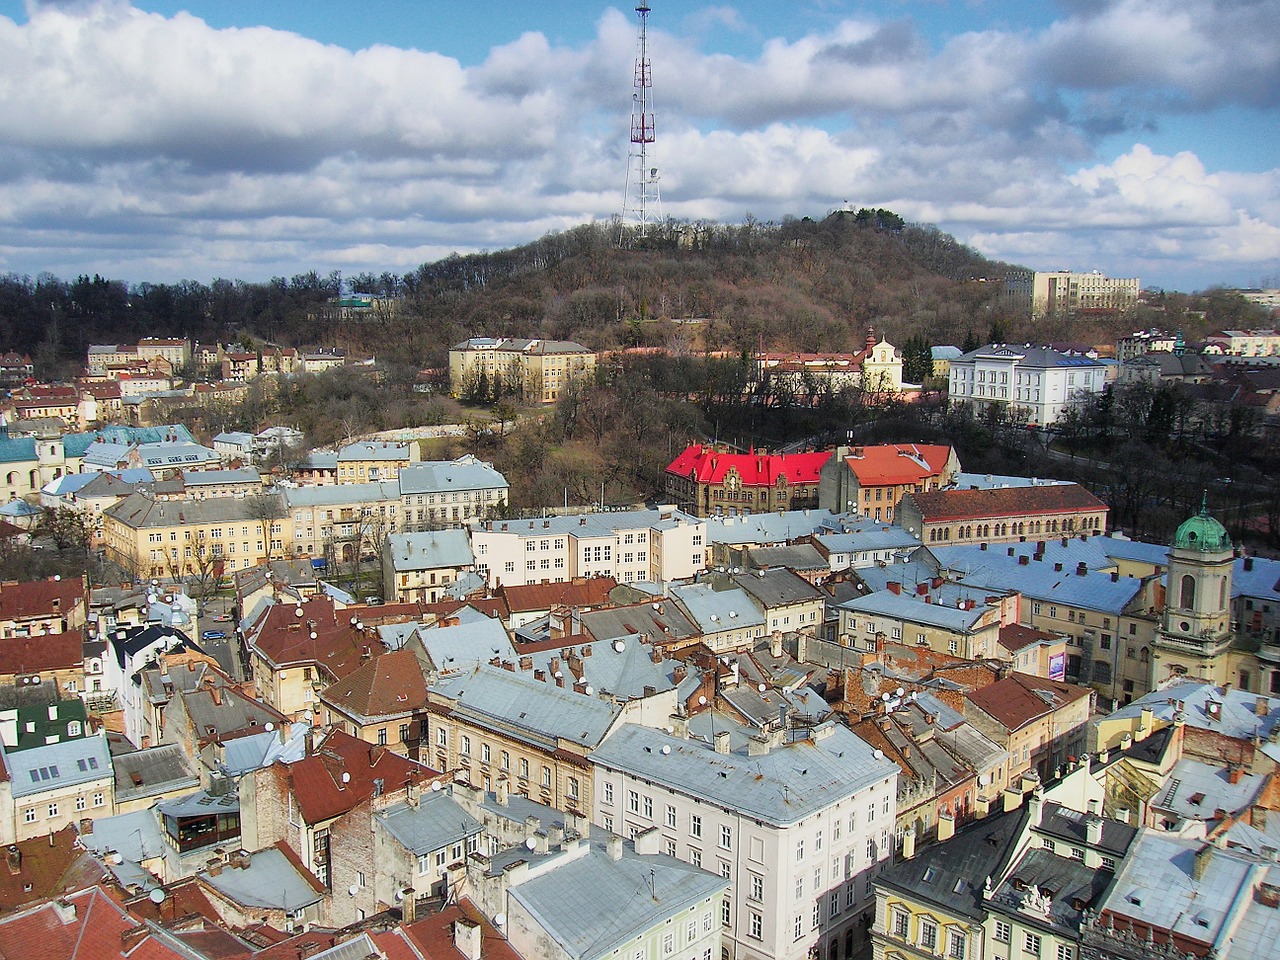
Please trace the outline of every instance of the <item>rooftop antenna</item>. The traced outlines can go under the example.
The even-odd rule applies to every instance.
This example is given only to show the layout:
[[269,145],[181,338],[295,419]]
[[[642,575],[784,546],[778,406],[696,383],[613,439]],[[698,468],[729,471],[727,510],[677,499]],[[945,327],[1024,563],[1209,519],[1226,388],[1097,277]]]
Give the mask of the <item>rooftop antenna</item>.
[[661,208],[658,167],[649,165],[648,147],[655,142],[655,121],[652,106],[652,79],[647,47],[647,17],[650,11],[649,5],[643,0],[635,7],[639,20],[638,46],[634,69],[631,121],[631,131],[623,214],[619,238],[620,246],[624,242],[629,228],[634,228],[639,239],[643,238],[651,225],[661,221]]

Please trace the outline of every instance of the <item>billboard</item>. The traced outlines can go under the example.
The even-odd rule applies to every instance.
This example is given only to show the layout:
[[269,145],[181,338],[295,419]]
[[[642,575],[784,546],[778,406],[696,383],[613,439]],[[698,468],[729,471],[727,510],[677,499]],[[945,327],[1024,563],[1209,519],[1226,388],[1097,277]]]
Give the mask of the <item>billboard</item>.
[[1049,679],[1057,681],[1065,681],[1066,653],[1059,653],[1049,656],[1049,666],[1048,675]]

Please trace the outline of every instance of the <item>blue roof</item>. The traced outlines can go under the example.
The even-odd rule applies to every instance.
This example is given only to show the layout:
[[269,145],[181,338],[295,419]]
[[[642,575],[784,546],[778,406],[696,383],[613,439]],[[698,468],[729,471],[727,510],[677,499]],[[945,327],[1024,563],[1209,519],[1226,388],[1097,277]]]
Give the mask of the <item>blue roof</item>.
[[1259,557],[1237,558],[1233,564],[1232,592],[1233,598],[1243,596],[1280,601],[1280,561]]
[[18,438],[6,438],[0,438],[0,462],[7,463],[13,463],[37,460],[35,439],[30,437]]
[[174,439],[180,442],[194,443],[195,439],[186,426],[176,424],[151,427],[105,426],[89,432],[69,434],[63,437],[65,455],[70,458],[82,457],[90,445],[96,441],[129,445],[133,443],[158,443]]
[[469,566],[474,562],[468,531],[461,529],[394,534],[390,535],[387,542],[393,569],[398,572]]
[[706,534],[708,542],[732,544],[784,543],[817,533],[832,516],[824,510],[798,510],[779,513],[758,513],[740,517],[710,517],[706,519]]
[[375,819],[410,853],[417,856],[435,851],[482,832],[484,826],[472,816],[446,793],[429,791],[422,794],[418,804],[398,803],[375,815]]
[[[1126,607],[1142,590],[1143,580],[1125,577],[1113,581],[1110,575],[1087,569],[1083,576],[1077,574],[1075,564],[1063,563],[1062,571],[1055,570],[1055,563],[1047,548],[1044,560],[1020,564],[1019,555],[1030,557],[1034,552],[1035,544],[1018,544],[1012,557],[996,543],[983,552],[978,545],[933,548],[932,552],[952,576],[967,584],[995,589],[1020,591],[1027,598],[1097,611],[1117,616],[1122,615]],[[1108,557],[1104,564],[1112,566]]]
[[717,591],[704,582],[672,587],[671,595],[685,610],[693,621],[706,633],[716,633],[723,630],[765,626],[766,620],[749,595],[739,587]]
[[114,779],[114,772],[105,736],[99,735],[75,739],[5,754],[4,760],[9,772],[12,795],[15,799],[52,790],[103,779]]
[[320,901],[322,896],[284,854],[274,846],[252,853],[249,867],[223,869],[216,877],[206,871],[199,874],[202,880],[236,903],[246,907],[295,911]]
[[949,596],[953,595],[970,594],[964,599],[976,599],[977,605],[967,610],[959,608],[953,598],[950,602],[927,602],[913,592],[904,591],[898,595],[889,590],[883,590],[847,601],[840,605],[841,609],[867,614],[893,617],[908,622],[934,625],[953,631],[969,631],[988,611],[980,590],[975,597],[973,590],[965,590],[952,584],[944,584],[943,588],[930,592],[934,595],[945,592]]
[[515,661],[517,655],[502,622],[488,617],[451,626],[418,629],[418,635],[432,664],[440,673],[455,673],[468,670],[480,663],[487,663],[496,657],[506,661]]
[[400,469],[399,480],[401,491],[404,495],[459,490],[483,490],[508,487],[507,479],[491,465],[469,454],[454,461],[431,461],[411,464]]

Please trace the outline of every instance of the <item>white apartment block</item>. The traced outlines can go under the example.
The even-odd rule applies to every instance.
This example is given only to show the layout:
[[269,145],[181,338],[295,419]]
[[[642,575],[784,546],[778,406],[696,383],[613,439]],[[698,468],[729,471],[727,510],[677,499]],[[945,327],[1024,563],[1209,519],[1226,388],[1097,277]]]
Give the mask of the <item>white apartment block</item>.
[[665,582],[692,578],[706,566],[706,521],[669,506],[663,506],[659,509],[505,521],[471,521],[470,530],[476,569],[491,586],[511,586],[568,581],[580,577],[612,577],[620,583]]
[[949,377],[949,398],[952,403],[972,403],[980,407],[1003,406],[1013,419],[1042,426],[1053,424],[1065,410],[1081,402],[1084,397],[1104,391],[1107,381],[1105,364],[1084,356],[1064,354],[1047,348],[1006,344],[988,344],[951,361]]
[[[625,723],[592,752],[595,823],[626,838],[656,827],[663,852],[726,878],[730,886],[719,906],[723,937],[721,957],[730,960],[807,960],[812,957],[850,958],[865,944],[866,919],[874,909],[873,878],[888,864],[893,842],[897,767],[839,723],[830,720],[809,728],[788,728],[783,720],[775,729],[753,736],[723,715],[704,713],[690,721],[673,717],[673,733]],[[703,735],[683,736],[690,723]]]
[[1136,306],[1140,290],[1139,278],[1109,278],[1096,271],[1084,273],[1064,270],[1029,274],[1008,278],[1004,281],[1005,300],[1017,309],[1039,316],[1084,312],[1119,312]]

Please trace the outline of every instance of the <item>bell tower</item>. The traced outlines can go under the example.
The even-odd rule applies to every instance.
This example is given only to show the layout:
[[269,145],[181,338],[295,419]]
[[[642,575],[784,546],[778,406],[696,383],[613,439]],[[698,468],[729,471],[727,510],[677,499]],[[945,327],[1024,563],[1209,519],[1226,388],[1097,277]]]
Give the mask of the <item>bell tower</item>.
[[1160,631],[1155,642],[1153,687],[1158,687],[1175,676],[1186,675],[1222,683],[1232,679],[1227,653],[1233,639],[1230,617],[1233,546],[1225,528],[1208,513],[1206,504],[1202,503],[1201,513],[1188,519],[1178,528],[1169,552],[1164,613]]

